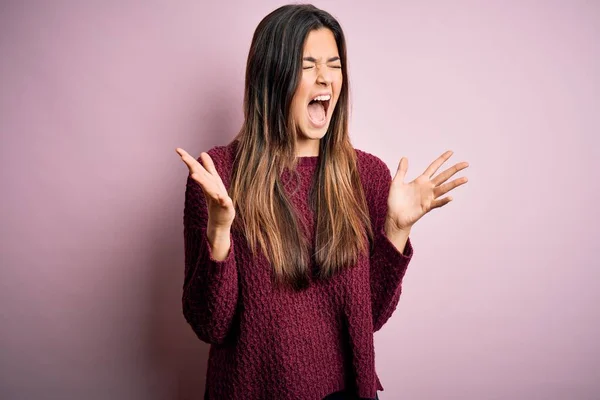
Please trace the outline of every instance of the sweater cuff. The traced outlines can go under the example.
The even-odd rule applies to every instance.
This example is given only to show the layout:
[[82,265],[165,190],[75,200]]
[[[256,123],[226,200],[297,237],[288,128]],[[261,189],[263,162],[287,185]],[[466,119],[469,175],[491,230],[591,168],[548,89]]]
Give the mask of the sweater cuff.
[[232,235],[230,235],[230,246],[229,251],[227,257],[223,260],[219,261],[214,259],[211,247],[205,230],[203,230],[202,235],[202,242],[203,250],[202,252],[205,256],[205,262],[212,264],[217,268],[223,268],[227,265],[235,261],[234,254],[234,243]]
[[387,236],[384,229],[380,227],[380,229],[377,233],[376,247],[380,254],[382,256],[392,264],[407,262],[412,258],[413,253],[413,249],[411,241],[409,236],[407,239],[403,252],[397,249]]

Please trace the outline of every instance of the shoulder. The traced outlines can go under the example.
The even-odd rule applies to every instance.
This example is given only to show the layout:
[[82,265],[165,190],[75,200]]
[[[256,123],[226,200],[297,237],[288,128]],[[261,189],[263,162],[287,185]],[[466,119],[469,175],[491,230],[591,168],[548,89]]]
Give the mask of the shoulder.
[[389,191],[389,187],[392,179],[390,171],[385,162],[375,155],[359,149],[355,149],[357,160],[357,167],[360,178],[361,184],[363,188],[367,202],[372,206],[381,202],[381,198],[386,196]]
[[235,149],[238,141],[234,141],[226,145],[215,146],[206,151],[216,164],[217,162],[224,165],[232,162],[235,155]]
[[374,182],[379,180],[386,175],[391,177],[391,173],[389,168],[385,162],[375,155],[359,149],[355,149],[357,160],[357,167],[362,180],[369,182]]
[[375,155],[359,149],[355,149],[357,160],[357,167],[361,183],[372,220],[375,221],[380,217],[376,217],[386,208],[388,194],[392,179],[390,171],[385,162]]

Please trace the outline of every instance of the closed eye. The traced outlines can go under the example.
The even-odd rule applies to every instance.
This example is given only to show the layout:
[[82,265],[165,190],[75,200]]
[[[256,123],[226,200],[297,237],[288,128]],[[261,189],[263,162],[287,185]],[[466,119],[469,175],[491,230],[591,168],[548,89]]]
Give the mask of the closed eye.
[[[315,66],[303,66],[303,70],[304,68],[305,70],[313,68]],[[328,66],[331,68],[340,69],[343,67],[341,66]]]

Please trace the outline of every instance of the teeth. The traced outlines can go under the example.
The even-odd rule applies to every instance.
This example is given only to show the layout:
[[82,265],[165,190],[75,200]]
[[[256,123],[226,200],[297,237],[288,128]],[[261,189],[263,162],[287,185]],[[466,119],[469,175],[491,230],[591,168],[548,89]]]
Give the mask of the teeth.
[[329,95],[321,95],[316,97],[311,101],[326,101],[330,100],[331,96]]

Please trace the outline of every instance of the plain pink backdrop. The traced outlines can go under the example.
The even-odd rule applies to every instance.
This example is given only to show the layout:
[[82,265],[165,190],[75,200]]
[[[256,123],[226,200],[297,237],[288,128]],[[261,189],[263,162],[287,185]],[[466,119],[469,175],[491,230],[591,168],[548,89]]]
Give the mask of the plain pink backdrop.
[[[376,366],[385,389],[380,397],[385,400],[600,399],[600,266],[598,261],[599,217],[600,3],[592,1],[438,1],[319,1],[314,4],[337,16],[347,35],[352,99],[351,137],[355,146],[380,156],[394,172],[401,156],[409,158],[408,178],[412,180],[446,149],[455,150],[450,163],[469,160],[468,183],[454,192],[454,202],[425,216],[412,231],[415,255],[405,279],[403,296],[394,315],[376,336]],[[273,1],[86,1],[1,1],[0,6],[0,112],[2,197],[0,295],[0,395],[1,399],[201,399],[209,347],[197,339],[182,317],[180,297],[183,280],[183,202],[187,170],[173,149],[181,146],[193,154],[230,141],[240,128],[245,62],[253,31],[262,17],[284,3]]]

